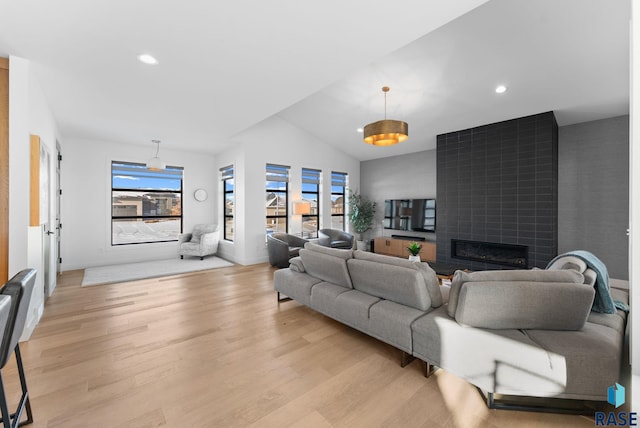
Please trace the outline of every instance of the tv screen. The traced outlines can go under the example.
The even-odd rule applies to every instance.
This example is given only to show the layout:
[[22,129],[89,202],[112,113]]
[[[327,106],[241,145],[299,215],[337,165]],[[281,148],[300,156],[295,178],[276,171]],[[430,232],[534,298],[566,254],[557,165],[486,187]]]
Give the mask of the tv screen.
[[393,200],[385,200],[384,227],[386,229],[423,232],[435,232],[436,210],[436,203],[435,199],[395,199]]

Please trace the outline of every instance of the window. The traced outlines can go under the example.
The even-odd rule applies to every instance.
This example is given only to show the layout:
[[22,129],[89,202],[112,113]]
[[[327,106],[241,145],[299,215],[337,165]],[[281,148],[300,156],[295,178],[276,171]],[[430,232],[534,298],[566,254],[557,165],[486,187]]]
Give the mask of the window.
[[223,218],[224,222],[223,239],[229,241],[234,241],[234,213],[235,197],[234,174],[233,164],[231,165],[220,169],[223,191]]
[[331,228],[334,229],[344,230],[345,224],[344,220],[345,210],[345,204],[347,181],[347,173],[332,172],[331,177],[331,200],[332,204],[331,213]]
[[302,171],[302,200],[310,204],[310,214],[302,216],[302,238],[318,238],[319,222],[320,180],[321,176],[321,171],[313,169],[303,168]]
[[270,234],[274,232],[288,232],[288,205],[287,201],[288,195],[289,167],[280,165],[268,164],[266,166],[266,233]]
[[112,246],[131,244],[177,241],[179,235],[182,231],[182,190],[183,168],[179,167],[168,167],[164,170],[158,171],[150,171],[142,164],[113,161],[111,166],[112,186]]

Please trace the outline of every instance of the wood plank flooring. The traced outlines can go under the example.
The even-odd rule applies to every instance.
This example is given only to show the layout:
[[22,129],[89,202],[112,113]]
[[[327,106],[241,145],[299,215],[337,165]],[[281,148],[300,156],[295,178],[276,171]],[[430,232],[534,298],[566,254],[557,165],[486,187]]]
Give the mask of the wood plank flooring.
[[[44,315],[30,340],[21,345],[36,427],[313,427],[594,427],[594,421],[589,417],[488,410],[474,387],[441,370],[428,379],[423,376],[419,360],[401,369],[399,351],[292,301],[277,304],[272,281],[274,269],[266,265],[228,267],[210,271],[119,284],[81,287],[82,270],[60,274],[55,294],[46,301]],[[11,402],[17,402],[19,385],[14,360],[2,371]]]

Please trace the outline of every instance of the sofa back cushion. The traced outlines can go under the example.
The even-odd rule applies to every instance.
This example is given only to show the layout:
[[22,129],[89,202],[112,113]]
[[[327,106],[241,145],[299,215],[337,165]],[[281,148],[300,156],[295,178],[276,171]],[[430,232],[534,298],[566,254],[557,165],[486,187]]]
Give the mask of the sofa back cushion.
[[214,232],[217,230],[217,226],[214,224],[196,224],[193,229],[190,242],[195,243],[200,243],[201,239],[204,234]]
[[459,292],[463,284],[467,282],[504,282],[511,284],[518,282],[547,282],[560,283],[583,284],[584,280],[583,275],[576,271],[572,270],[544,270],[535,269],[531,270],[511,270],[466,272],[457,270],[452,281],[447,310],[449,317],[455,317],[458,303]]
[[595,294],[594,288],[588,285],[562,282],[546,282],[524,281],[509,282],[499,281],[486,281],[482,282],[465,282],[460,289],[455,317],[459,324],[473,327],[495,329],[577,330],[582,329],[589,315]]
[[414,269],[421,273],[427,288],[431,302],[431,307],[435,308],[441,306],[443,303],[443,299],[438,279],[435,273],[427,263],[410,261],[406,259],[356,250],[353,254],[354,258],[357,259],[370,261],[375,263],[399,266]]
[[318,279],[348,288],[353,288],[352,283],[347,266],[347,260],[352,258],[352,250],[340,250],[324,247],[310,243],[306,243],[304,249],[300,250],[299,255],[306,273]]
[[325,254],[344,259],[349,259],[353,257],[353,250],[349,249],[342,249],[326,247],[312,242],[307,242],[304,246],[305,249],[320,253]]
[[425,311],[431,309],[431,300],[422,274],[412,267],[406,267],[373,262],[356,258],[346,261],[354,288],[367,294]]

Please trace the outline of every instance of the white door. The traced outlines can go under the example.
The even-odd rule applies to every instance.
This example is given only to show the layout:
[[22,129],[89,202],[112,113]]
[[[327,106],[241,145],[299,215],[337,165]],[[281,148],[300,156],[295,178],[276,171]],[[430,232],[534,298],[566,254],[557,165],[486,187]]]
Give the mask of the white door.
[[39,176],[40,184],[40,221],[42,229],[43,269],[44,295],[49,296],[52,290],[52,280],[55,280],[55,252],[52,252],[52,241],[54,233],[51,229],[53,223],[51,217],[51,191],[50,156],[45,144],[40,143],[40,172]]
[[62,197],[61,180],[61,164],[62,158],[60,145],[56,144],[57,153],[56,170],[56,188],[55,195],[56,205],[55,210],[56,214],[55,223],[55,238],[56,246],[55,244],[56,253],[54,257],[57,264],[56,269],[56,273],[60,273],[62,269],[61,265],[62,261],[61,254],[61,235],[62,231],[61,208]]

